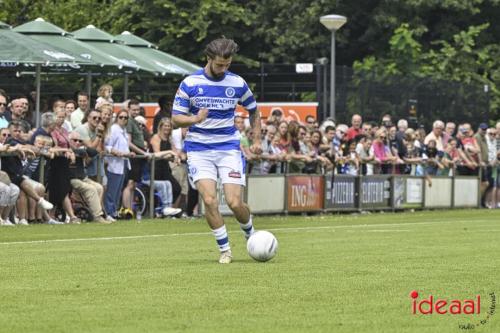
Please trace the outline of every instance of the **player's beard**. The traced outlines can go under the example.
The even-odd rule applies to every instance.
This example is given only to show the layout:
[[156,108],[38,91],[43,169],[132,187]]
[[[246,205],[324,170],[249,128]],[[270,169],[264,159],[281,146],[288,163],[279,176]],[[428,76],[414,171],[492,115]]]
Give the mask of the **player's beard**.
[[209,65],[210,76],[214,78],[215,79],[219,79],[223,78],[223,77],[225,73],[226,72],[219,73],[215,73],[214,69],[213,68],[212,64]]

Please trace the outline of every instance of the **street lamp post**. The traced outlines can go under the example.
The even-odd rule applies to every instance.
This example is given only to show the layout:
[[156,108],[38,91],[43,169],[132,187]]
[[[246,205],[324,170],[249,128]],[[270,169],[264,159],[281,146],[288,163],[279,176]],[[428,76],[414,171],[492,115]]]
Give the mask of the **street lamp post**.
[[346,23],[347,19],[346,17],[338,15],[325,15],[320,18],[320,22],[328,29],[331,31],[331,68],[330,99],[330,117],[336,120],[335,105],[335,32],[339,29]]

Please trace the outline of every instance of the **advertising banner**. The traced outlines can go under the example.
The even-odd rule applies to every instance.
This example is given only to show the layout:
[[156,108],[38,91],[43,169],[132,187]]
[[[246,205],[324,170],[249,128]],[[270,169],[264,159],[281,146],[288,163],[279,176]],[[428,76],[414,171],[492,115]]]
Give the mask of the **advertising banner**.
[[401,176],[394,176],[394,187],[393,192],[394,208],[415,208],[422,207],[423,201],[423,182],[422,178],[413,178]]
[[444,177],[432,177],[429,182],[426,180],[424,184],[425,200],[424,207],[448,208],[451,207],[452,193],[452,178]]
[[455,177],[455,182],[454,203],[455,207],[477,207],[479,203],[478,196],[479,196],[478,189],[479,191],[478,177]]
[[386,209],[391,207],[391,182],[390,180],[391,176],[379,175],[381,176],[367,176],[363,177],[361,181],[360,198],[360,204],[361,208]]
[[315,175],[305,176],[299,175],[301,176],[289,176],[286,178],[287,182],[287,210],[291,212],[295,212],[318,211],[322,210],[324,201],[324,177]]
[[247,176],[247,202],[251,208],[253,213],[267,213],[276,212],[281,213],[284,211],[285,199],[285,175],[270,175],[268,176]]
[[326,177],[325,182],[325,209],[343,210],[341,209],[354,210],[357,206],[358,196],[358,192],[356,187],[357,183],[357,177],[348,175],[334,175],[333,180],[331,176]]
[[[317,119],[317,111],[318,103],[314,102],[265,102],[256,104],[263,120],[268,118],[274,110],[280,111],[282,115],[282,119],[288,121],[294,120],[300,122],[305,122],[305,117],[310,115]],[[157,103],[153,102],[154,103],[141,103],[141,107],[144,108],[145,116],[147,123],[147,128],[152,131],[153,119],[159,107]],[[237,105],[236,114],[247,118],[249,113],[240,105]],[[114,112],[117,113],[122,107],[122,103],[114,103]]]
[[[260,112],[262,119],[267,119],[271,114],[274,110],[280,111],[282,115],[282,119],[288,121],[292,121],[305,122],[305,117],[310,115],[317,119],[317,111],[318,103],[314,102],[268,102],[264,103],[257,103],[258,111]],[[248,114],[244,108],[238,105],[237,109],[236,114],[240,115],[244,117],[248,117]]]

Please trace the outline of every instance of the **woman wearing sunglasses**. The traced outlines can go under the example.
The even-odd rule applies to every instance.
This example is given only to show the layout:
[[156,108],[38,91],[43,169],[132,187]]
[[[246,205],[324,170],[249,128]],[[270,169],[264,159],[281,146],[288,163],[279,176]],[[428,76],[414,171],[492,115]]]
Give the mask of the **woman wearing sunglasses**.
[[378,172],[374,171],[374,173],[382,173],[386,174],[390,173],[391,169],[389,163],[393,163],[398,159],[391,154],[390,148],[387,142],[387,129],[383,128],[377,131],[374,139],[372,144],[372,148],[374,153],[375,158],[375,162],[382,165],[379,171],[383,172]]
[[120,207],[120,198],[122,191],[123,184],[125,176],[125,170],[130,170],[130,163],[128,157],[133,157],[135,154],[129,150],[128,136],[126,127],[129,119],[128,111],[122,109],[118,114],[114,123],[111,127],[110,134],[105,141],[105,152],[113,156],[106,156],[107,166],[106,174],[107,178],[107,186],[105,196],[105,209],[109,220],[113,222],[118,215],[118,211]]

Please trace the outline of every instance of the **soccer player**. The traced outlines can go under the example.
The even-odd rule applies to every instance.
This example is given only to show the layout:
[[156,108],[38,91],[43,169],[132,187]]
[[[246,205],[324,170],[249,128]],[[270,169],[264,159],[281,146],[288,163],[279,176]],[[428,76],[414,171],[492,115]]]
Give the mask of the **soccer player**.
[[251,91],[243,78],[228,71],[233,56],[238,50],[238,46],[233,40],[223,37],[214,40],[207,45],[205,51],[207,62],[206,66],[183,80],[176,94],[172,114],[173,124],[178,127],[189,127],[185,142],[185,149],[187,153],[189,174],[202,197],[205,207],[205,215],[221,252],[219,262],[226,265],[232,261],[232,256],[225,224],[218,208],[216,188],[218,176],[223,185],[226,202],[236,217],[247,240],[254,232],[249,206],[242,199],[242,191],[245,184],[245,163],[240,147],[240,135],[234,125],[235,111],[237,104],[241,104],[248,112],[254,135],[251,151],[256,154],[261,154],[260,119],[256,102]]

